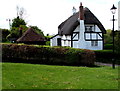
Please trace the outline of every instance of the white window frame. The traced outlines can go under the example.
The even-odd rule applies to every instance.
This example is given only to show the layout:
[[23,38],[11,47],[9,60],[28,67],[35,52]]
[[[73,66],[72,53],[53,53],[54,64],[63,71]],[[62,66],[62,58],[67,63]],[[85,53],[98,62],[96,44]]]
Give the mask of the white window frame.
[[92,32],[96,30],[93,30],[94,26],[90,25],[86,25],[88,26],[85,26],[85,32]]
[[91,46],[98,46],[98,41],[91,41]]

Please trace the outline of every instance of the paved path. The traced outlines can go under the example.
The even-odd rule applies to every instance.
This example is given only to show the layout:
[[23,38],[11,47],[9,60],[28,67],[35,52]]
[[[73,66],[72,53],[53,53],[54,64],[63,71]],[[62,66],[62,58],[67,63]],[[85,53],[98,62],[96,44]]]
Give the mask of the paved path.
[[[102,66],[111,66],[112,68],[112,64],[107,63],[95,62],[95,65]],[[114,66],[120,66],[120,65],[115,64],[117,65]]]

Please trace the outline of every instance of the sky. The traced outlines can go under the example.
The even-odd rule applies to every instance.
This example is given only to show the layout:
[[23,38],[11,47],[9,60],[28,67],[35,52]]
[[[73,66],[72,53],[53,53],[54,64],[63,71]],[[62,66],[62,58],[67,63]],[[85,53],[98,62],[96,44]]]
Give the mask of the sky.
[[[79,10],[80,2],[82,2],[83,6],[89,8],[92,13],[99,19],[105,28],[106,29],[112,29],[112,23],[111,18],[112,20],[112,14],[110,10],[111,9],[113,4],[117,7],[118,7],[118,3],[120,0],[1,0],[0,11],[1,11],[0,16],[0,28],[4,28],[9,29],[9,23],[7,20],[7,19],[11,19],[11,20],[17,17],[17,10],[16,8],[17,6],[22,7],[25,9],[25,13],[24,18],[27,23],[28,27],[30,25],[34,26],[38,26],[44,33],[45,34],[51,34],[49,35],[57,34],[58,32],[58,26],[63,22],[69,17],[72,15],[72,11],[73,5],[77,10],[77,11]],[[115,30],[119,29],[118,28],[118,8],[115,15],[116,22],[115,20]]]

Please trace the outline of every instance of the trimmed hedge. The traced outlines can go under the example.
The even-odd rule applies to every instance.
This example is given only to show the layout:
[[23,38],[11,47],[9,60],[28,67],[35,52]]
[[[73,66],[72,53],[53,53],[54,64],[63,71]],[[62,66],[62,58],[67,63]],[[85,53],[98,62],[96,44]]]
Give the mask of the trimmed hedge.
[[112,50],[98,50],[94,51],[96,55],[96,61],[106,63],[112,63],[113,56],[115,58],[116,62],[114,63],[119,64],[120,64],[120,54],[116,53],[114,55]]
[[105,50],[112,50],[113,46],[113,44],[105,44],[104,47]]
[[55,65],[53,64],[58,65],[56,64],[61,65],[75,65],[77,66],[82,65],[89,66],[93,66],[95,61],[95,54],[94,52],[90,50],[76,49],[72,48],[58,47],[46,47],[40,46],[26,45],[10,44],[2,44],[2,57],[4,62],[8,61],[11,62],[18,62],[27,63],[48,64]]

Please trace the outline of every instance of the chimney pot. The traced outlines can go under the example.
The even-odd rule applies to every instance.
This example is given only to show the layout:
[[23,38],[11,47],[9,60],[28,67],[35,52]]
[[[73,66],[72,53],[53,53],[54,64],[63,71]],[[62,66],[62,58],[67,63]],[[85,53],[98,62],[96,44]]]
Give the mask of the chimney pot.
[[84,12],[82,4],[82,2],[80,3],[79,12],[79,18],[80,20],[84,20]]
[[80,2],[80,6],[82,6],[82,2]]
[[73,14],[77,13],[76,12],[76,8],[74,6],[72,10]]

